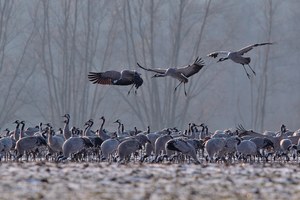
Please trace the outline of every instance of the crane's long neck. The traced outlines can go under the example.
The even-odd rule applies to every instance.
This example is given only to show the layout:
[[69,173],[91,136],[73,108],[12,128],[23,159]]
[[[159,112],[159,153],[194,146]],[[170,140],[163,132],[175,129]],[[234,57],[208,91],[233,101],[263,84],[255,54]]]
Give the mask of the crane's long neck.
[[48,140],[49,145],[52,141],[52,133],[53,131],[49,128],[48,132],[47,130]]
[[19,130],[20,123],[19,122],[15,122],[17,123],[16,128],[14,132],[14,138],[16,141],[19,140],[19,136],[20,128]]
[[85,136],[89,135],[87,134],[90,130],[91,126],[92,125],[88,124],[85,129],[83,135]]
[[25,123],[22,121],[21,123],[22,125],[20,133],[20,139],[24,137],[24,131]]
[[118,129],[117,133],[120,134],[121,132],[121,125],[123,125],[119,122],[117,122],[118,124]]
[[196,136],[196,131],[197,133],[196,129],[196,125],[194,124],[193,124],[192,123],[190,136],[193,140]]
[[224,61],[230,58],[228,57],[223,57],[225,58],[221,58],[217,61],[220,62]]
[[69,130],[69,119],[66,119],[65,121],[64,130],[65,132]]
[[122,134],[124,131],[124,124],[121,124],[122,129],[121,127]]
[[138,135],[138,131],[136,127],[134,127],[135,133],[135,135]]
[[103,129],[105,122],[105,118],[102,118],[102,123],[100,127],[100,132],[104,131],[103,130]]
[[206,135],[205,132],[205,126],[202,126],[202,129],[200,133],[200,139],[204,139]]
[[69,119],[70,121],[69,117],[66,117],[64,128],[63,132],[65,139],[66,140],[71,137],[71,135],[69,127]]
[[191,129],[191,123],[188,124],[189,129],[188,127],[188,133],[190,134],[192,130]]
[[6,131],[6,135],[8,138],[10,131],[8,129],[6,129],[7,133]]
[[105,122],[105,118],[104,117],[100,118],[103,120],[101,126],[99,130],[99,136],[102,140],[106,140],[106,139],[110,138],[107,134],[103,129]]
[[286,131],[286,129],[285,125],[282,125],[281,128],[281,132],[283,135]]
[[42,123],[40,123],[39,126],[39,132],[42,133]]

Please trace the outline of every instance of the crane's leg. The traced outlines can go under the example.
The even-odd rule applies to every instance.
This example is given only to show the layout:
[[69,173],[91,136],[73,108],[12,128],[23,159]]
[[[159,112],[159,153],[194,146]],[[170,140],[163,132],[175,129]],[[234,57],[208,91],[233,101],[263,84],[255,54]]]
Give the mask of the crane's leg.
[[256,76],[256,73],[255,72],[249,64],[248,65],[249,67],[255,76]]
[[181,81],[175,88],[174,91],[174,93],[177,89],[182,83]]
[[185,86],[185,82],[184,85],[184,91],[186,97],[187,95],[186,89]]
[[244,65],[242,65],[246,73],[248,78],[250,79],[250,76],[246,69]]
[[134,91],[135,91],[135,96],[137,93],[137,89],[138,91],[137,87]]
[[132,84],[132,85],[129,91],[128,90],[128,95],[129,95],[134,86],[134,84]]

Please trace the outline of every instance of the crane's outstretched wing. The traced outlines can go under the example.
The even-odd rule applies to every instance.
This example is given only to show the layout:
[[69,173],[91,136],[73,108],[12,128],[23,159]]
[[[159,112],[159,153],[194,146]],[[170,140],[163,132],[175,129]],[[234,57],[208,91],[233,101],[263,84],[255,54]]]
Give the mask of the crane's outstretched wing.
[[100,72],[89,72],[88,77],[89,81],[90,81],[94,84],[98,84],[109,85],[114,84],[114,81],[119,80],[121,76],[121,74],[120,72],[111,70],[112,71]]
[[188,78],[189,77],[199,72],[205,65],[204,64],[204,60],[203,62],[202,58],[197,57],[193,64],[192,65],[184,66],[186,67],[177,68],[177,72],[179,72],[183,74],[184,76]]
[[164,74],[166,71],[166,69],[157,68],[153,69],[143,67],[138,63],[137,62],[137,66],[144,70],[154,72],[161,74]]
[[266,45],[272,45],[273,43],[268,42],[266,43],[262,43],[252,44],[242,48],[243,49],[241,49],[237,51],[238,53],[238,54],[242,55],[248,52],[254,48],[255,47]]
[[214,51],[216,52],[212,52],[207,55],[208,57],[217,58],[217,56],[220,54],[227,55],[231,52],[225,51]]

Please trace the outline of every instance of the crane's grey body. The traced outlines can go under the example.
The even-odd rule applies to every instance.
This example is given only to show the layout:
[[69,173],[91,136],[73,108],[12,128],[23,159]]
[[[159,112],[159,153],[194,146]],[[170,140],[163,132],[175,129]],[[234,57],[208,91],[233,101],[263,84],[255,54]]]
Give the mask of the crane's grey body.
[[185,89],[185,85],[188,81],[188,78],[193,75],[199,72],[204,66],[204,62],[202,59],[202,58],[197,57],[195,61],[191,65],[187,65],[179,68],[169,68],[165,69],[157,68],[152,69],[150,68],[146,68],[137,63],[137,66],[147,71],[155,72],[154,76],[152,77],[164,77],[169,76],[176,79],[180,81],[180,83],[179,85],[175,87],[175,92],[177,88],[181,83],[184,83],[184,91],[186,96],[187,94]]
[[233,61],[240,64],[249,64],[251,61],[250,57],[246,57],[240,56],[242,55],[237,52],[230,52],[227,57]]
[[54,134],[54,131],[52,130],[48,130],[48,142],[47,140],[48,144],[48,145],[52,151],[52,152],[57,153],[62,152],[62,147],[64,142],[64,138],[60,136],[56,135],[52,135]]
[[69,126],[70,116],[69,114],[65,114],[63,117],[67,118],[64,120],[65,125],[64,126],[63,133],[65,140],[69,139],[71,136],[71,132]]
[[135,136],[133,137],[138,140],[142,146],[144,146],[148,143],[152,144],[151,143],[151,142],[145,134],[141,133],[140,133]]
[[172,135],[166,134],[168,135],[163,135],[157,138],[154,144],[155,144],[154,152],[156,157],[157,158],[161,153],[162,150],[164,155],[165,153],[166,155],[165,144],[174,137],[170,136]]
[[213,161],[215,155],[219,153],[221,151],[222,151],[225,146],[226,142],[226,139],[224,138],[212,138],[210,139],[206,142],[205,147],[207,153],[210,160],[211,161]]
[[121,142],[117,139],[109,139],[105,140],[101,145],[102,159],[103,160],[108,159],[113,156],[113,155],[117,150],[118,146],[120,143]]
[[6,136],[8,137],[1,138],[0,141],[0,159],[1,161],[1,157],[4,155],[5,157],[6,159],[8,154],[11,155],[10,152],[14,146],[15,145],[15,141],[12,137]]
[[242,65],[246,73],[248,78],[250,78],[250,74],[247,71],[244,65],[246,65],[250,68],[254,75],[256,75],[255,71],[252,68],[249,64],[251,62],[251,58],[249,57],[243,57],[244,54],[251,50],[255,47],[266,45],[270,45],[274,43],[267,42],[266,43],[262,43],[252,44],[245,47],[237,51],[231,51],[233,52],[227,51],[216,51],[209,54],[207,56],[215,58],[220,54],[226,55],[226,56],[219,59],[218,62],[224,61],[228,59],[230,59],[236,63],[238,63]]
[[89,138],[85,137],[70,137],[69,139],[64,142],[62,147],[63,153],[63,155],[58,157],[58,160],[64,160],[68,158],[71,154],[79,152],[84,149],[89,147],[93,147],[93,145]]
[[161,137],[159,136],[161,135],[156,132],[151,132],[153,133],[149,133],[148,132],[147,137],[150,142],[151,143],[146,143],[145,148],[145,157],[149,157],[152,153],[153,151],[154,153],[155,146],[155,142],[158,137]]
[[118,146],[117,151],[118,154],[120,159],[119,162],[123,161],[125,158],[127,162],[128,161],[130,160],[130,155],[140,149],[142,149],[142,145],[140,143],[137,139],[131,138],[132,139],[125,140],[121,142]]
[[[273,136],[265,135],[258,133],[254,132],[251,130],[245,130],[240,124],[240,127],[238,127],[239,132],[239,137],[245,138],[243,137],[248,136],[253,138],[258,137],[262,138],[266,138],[268,139],[273,143],[274,151],[279,151],[281,149],[280,145],[280,141],[285,138],[286,138],[285,133],[284,135],[284,131],[281,127],[281,131],[275,137]],[[294,137],[289,137],[293,144],[296,144],[299,138],[299,136],[292,136]],[[249,139],[251,139],[250,137]]]
[[46,139],[41,136],[27,136],[29,137],[24,137],[20,139],[16,142],[16,146],[15,149],[16,149],[18,154],[16,158],[17,159],[21,158],[23,155],[25,151],[36,150],[34,149],[40,146],[47,146]]
[[29,127],[25,130],[24,134],[29,136],[33,136],[34,134],[40,130],[38,126],[34,127]]
[[242,141],[236,136],[231,136],[225,139],[225,145],[221,152],[220,152],[219,156],[221,157],[225,155],[226,154],[230,155],[230,156],[237,151],[236,150],[237,145]]
[[184,83],[187,83],[188,82],[188,78],[182,73],[175,68],[168,68],[165,72],[164,74],[155,74],[154,77],[162,77],[169,76],[174,78]]
[[15,142],[13,139],[14,138],[8,137],[5,137],[3,138],[0,139],[1,146],[2,144],[3,149],[0,150],[0,152],[6,152],[6,153],[10,151],[13,147]]
[[300,129],[296,130],[293,134],[293,136],[300,136]]
[[250,141],[254,142],[256,145],[258,149],[263,149],[269,147],[275,148],[274,147],[274,146],[273,142],[269,139],[268,138],[254,137],[256,138],[251,138]]
[[191,156],[197,164],[200,164],[200,162],[197,157],[196,153],[196,149],[195,148],[191,143],[187,141],[182,138],[176,138],[169,140],[165,145],[166,150],[168,150],[180,152],[185,155]]
[[280,142],[280,147],[283,152],[283,153],[287,153],[289,149],[292,145],[292,141],[289,139],[282,139]]
[[256,144],[253,142],[249,140],[244,140],[240,142],[237,146],[237,152],[244,156],[254,156],[258,154],[258,150]]
[[94,84],[111,85],[118,85],[123,86],[132,85],[132,88],[129,90],[128,95],[130,92],[134,85],[136,89],[135,93],[139,87],[143,84],[143,80],[138,72],[134,70],[122,70],[121,72],[113,70],[109,70],[111,71],[101,72],[89,72],[88,76],[89,80],[90,81]]

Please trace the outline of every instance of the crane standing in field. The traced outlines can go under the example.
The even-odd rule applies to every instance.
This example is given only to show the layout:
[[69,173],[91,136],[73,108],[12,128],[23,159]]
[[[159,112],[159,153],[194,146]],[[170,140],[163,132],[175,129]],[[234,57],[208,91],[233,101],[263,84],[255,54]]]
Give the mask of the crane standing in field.
[[180,81],[180,83],[175,87],[174,92],[183,82],[184,84],[184,92],[186,97],[187,95],[187,91],[186,93],[185,85],[188,81],[188,78],[193,75],[199,72],[204,66],[204,62],[202,59],[202,58],[197,57],[193,64],[178,68],[166,68],[168,69],[154,68],[154,69],[142,67],[138,62],[137,65],[137,66],[147,71],[155,72],[155,73],[153,77],[163,77],[170,76]]
[[236,63],[238,63],[242,65],[246,73],[248,78],[250,79],[250,75],[247,71],[244,65],[248,65],[254,75],[256,75],[255,71],[252,68],[249,64],[251,60],[251,58],[249,57],[243,57],[243,55],[251,50],[255,47],[266,45],[270,45],[274,43],[266,42],[268,43],[262,43],[252,44],[245,47],[237,51],[231,51],[233,52],[227,51],[216,51],[209,54],[207,56],[215,58],[220,54],[225,54],[226,56],[219,59],[218,62],[220,62],[230,59]]
[[135,94],[137,90],[143,83],[143,79],[141,78],[139,73],[133,70],[122,70],[121,72],[113,70],[109,70],[111,71],[101,72],[89,72],[88,77],[90,81],[94,84],[111,85],[124,85],[124,86],[128,85],[132,85],[132,86],[128,92],[129,95],[131,91],[134,86],[136,87]]

